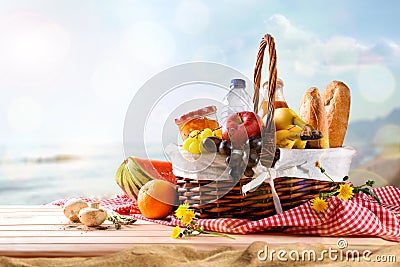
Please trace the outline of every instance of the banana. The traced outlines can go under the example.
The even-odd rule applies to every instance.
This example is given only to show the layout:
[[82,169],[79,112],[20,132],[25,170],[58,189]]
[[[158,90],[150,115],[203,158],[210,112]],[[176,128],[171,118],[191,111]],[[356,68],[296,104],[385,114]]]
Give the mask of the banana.
[[296,149],[304,149],[306,145],[307,141],[302,140],[301,132],[302,132],[301,128],[297,126],[293,125],[292,126],[289,130],[280,130],[276,131],[276,142],[277,146],[281,148]]
[[[292,148],[295,149],[304,149],[307,143],[307,141],[304,141],[299,138],[297,139],[296,139]],[[289,131],[294,132],[301,132],[302,129],[300,127],[296,126],[291,128],[290,127]]]
[[294,145],[295,141],[288,139],[283,139],[279,141],[277,141],[276,145],[279,149],[280,148],[292,149]]
[[[311,140],[320,140],[323,136],[321,132],[317,130],[313,129],[313,127],[305,122],[298,116],[296,112],[289,108],[279,108],[275,110],[274,116],[274,120],[275,126],[277,131],[282,130],[289,130],[294,127],[298,127],[301,131],[296,131],[302,141]],[[295,147],[302,147],[305,143],[298,143]]]
[[277,147],[281,148],[285,148],[289,149],[293,148],[294,145],[297,139],[300,139],[300,134],[297,132],[292,132],[289,130],[279,130],[277,131],[276,132],[276,143]]
[[300,127],[302,129],[308,124],[302,120],[296,113],[296,112],[289,108],[279,108],[275,110],[274,116],[274,120],[275,126],[277,130],[286,130],[293,126],[291,125],[296,125]]

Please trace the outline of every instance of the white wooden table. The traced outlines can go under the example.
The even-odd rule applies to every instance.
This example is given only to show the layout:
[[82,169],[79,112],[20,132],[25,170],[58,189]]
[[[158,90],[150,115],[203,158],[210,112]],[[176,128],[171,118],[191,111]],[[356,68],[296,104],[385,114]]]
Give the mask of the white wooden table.
[[[16,257],[49,257],[98,256],[117,252],[135,245],[154,244],[172,244],[189,245],[204,250],[211,250],[223,246],[228,246],[239,249],[247,248],[253,241],[263,241],[273,245],[296,243],[313,244],[318,243],[330,245],[336,247],[337,237],[319,237],[286,235],[281,233],[267,233],[243,235],[232,235],[237,239],[233,240],[227,238],[207,235],[181,239],[175,239],[171,238],[172,227],[157,224],[145,221],[139,220],[133,225],[125,226],[117,230],[107,220],[104,225],[109,227],[105,230],[86,230],[78,229],[76,224],[72,224],[64,217],[62,208],[55,206],[0,206],[0,255]],[[379,238],[349,237],[345,238],[352,247],[360,249],[369,249],[373,251],[396,244]]]

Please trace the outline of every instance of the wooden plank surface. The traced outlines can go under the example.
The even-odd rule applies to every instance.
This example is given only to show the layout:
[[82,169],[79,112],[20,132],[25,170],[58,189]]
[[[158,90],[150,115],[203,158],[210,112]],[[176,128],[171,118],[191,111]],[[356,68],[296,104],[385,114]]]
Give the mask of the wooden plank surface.
[[[64,216],[61,208],[56,206],[0,206],[0,256],[27,257],[48,257],[71,256],[98,256],[117,252],[135,245],[172,244],[193,246],[199,249],[210,250],[218,247],[225,246],[241,249],[245,248],[254,241],[263,241],[273,245],[297,243],[311,244],[320,243],[336,247],[337,237],[318,237],[287,235],[280,233],[269,233],[242,235],[232,235],[237,239],[233,240],[222,237],[205,235],[190,238],[178,239],[171,238],[172,227],[157,224],[145,221],[139,220],[133,225],[124,226],[119,230],[115,230],[111,223],[106,221],[105,226],[109,226],[106,230],[90,229],[81,229],[75,224],[71,224]],[[373,251],[396,244],[379,238],[348,237],[346,239],[353,249],[369,249]]]

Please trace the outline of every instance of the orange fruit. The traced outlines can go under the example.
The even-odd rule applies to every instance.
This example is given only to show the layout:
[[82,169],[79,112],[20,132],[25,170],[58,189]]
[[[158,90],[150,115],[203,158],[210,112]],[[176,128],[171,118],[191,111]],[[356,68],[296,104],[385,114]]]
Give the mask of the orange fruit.
[[152,219],[160,219],[164,218],[169,215],[173,211],[174,205],[176,205],[178,197],[176,187],[172,184],[166,181],[162,180],[152,180],[143,185],[139,191],[137,201],[140,212],[146,217]]

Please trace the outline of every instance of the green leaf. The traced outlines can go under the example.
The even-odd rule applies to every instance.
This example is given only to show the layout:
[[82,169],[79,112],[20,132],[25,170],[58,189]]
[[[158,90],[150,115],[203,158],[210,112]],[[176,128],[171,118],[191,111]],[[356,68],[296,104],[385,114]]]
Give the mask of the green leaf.
[[377,195],[372,192],[369,188],[362,188],[361,191],[371,196],[377,201],[380,206],[381,204],[380,200]]

